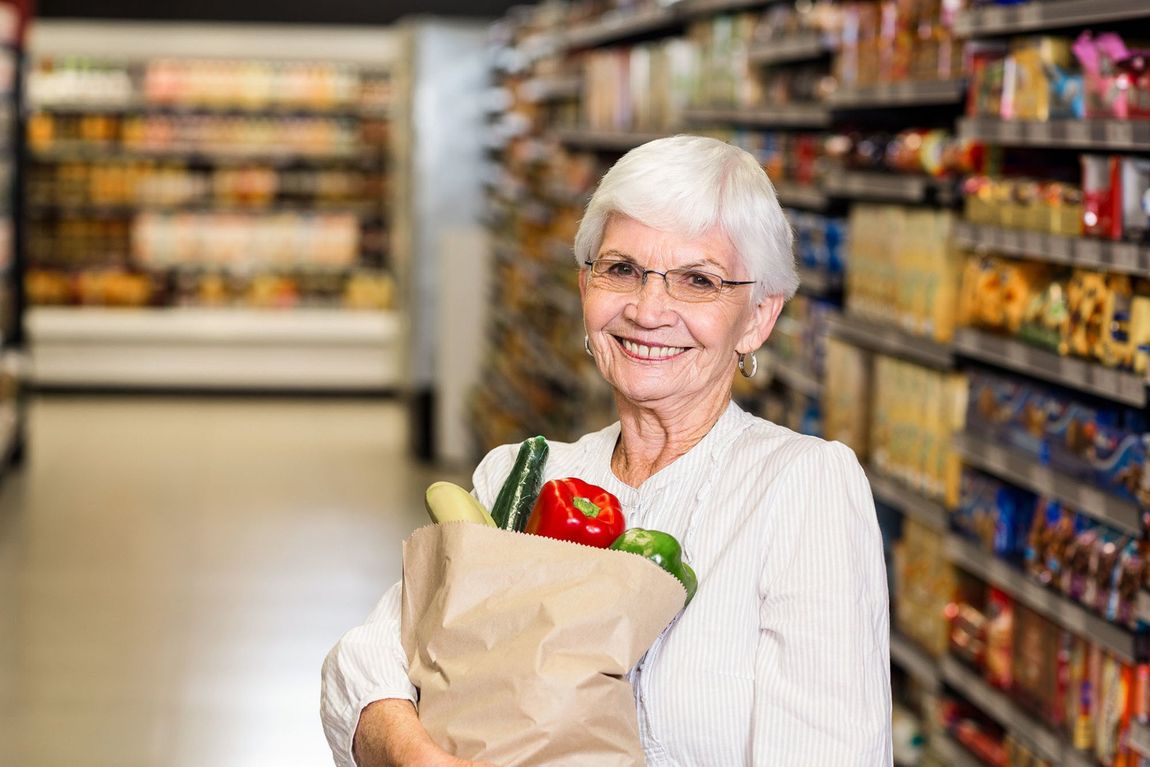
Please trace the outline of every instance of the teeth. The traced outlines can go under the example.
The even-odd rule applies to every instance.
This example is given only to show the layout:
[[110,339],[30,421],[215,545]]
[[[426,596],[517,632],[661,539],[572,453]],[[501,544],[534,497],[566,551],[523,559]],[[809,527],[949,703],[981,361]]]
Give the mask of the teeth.
[[622,343],[626,350],[630,353],[637,356],[650,359],[660,359],[676,355],[686,350],[682,347],[651,347],[633,342],[628,340],[623,340]]

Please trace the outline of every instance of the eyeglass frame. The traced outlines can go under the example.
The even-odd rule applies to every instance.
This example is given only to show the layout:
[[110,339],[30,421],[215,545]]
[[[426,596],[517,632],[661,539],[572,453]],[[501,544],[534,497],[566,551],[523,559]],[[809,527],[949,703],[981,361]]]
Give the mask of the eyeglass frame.
[[671,296],[671,288],[666,276],[671,272],[678,271],[690,272],[694,271],[709,275],[718,279],[720,283],[719,290],[714,297],[721,295],[722,288],[732,286],[752,285],[757,283],[757,280],[738,281],[734,280],[726,280],[719,275],[701,270],[680,268],[667,270],[662,272],[652,269],[647,269],[627,259],[600,258],[593,260],[584,259],[584,265],[591,270],[594,277],[594,264],[599,261],[606,261],[614,263],[626,263],[632,265],[641,275],[639,286],[640,290],[646,285],[648,274],[658,274],[663,280],[665,289]]

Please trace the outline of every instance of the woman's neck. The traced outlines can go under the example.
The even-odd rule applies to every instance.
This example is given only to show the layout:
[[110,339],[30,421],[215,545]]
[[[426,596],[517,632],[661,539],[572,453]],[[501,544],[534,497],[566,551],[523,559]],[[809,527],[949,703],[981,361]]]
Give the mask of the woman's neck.
[[620,418],[620,437],[612,456],[611,466],[616,477],[631,487],[638,487],[650,477],[689,451],[703,439],[727,409],[730,399],[729,390],[725,396],[706,403],[691,402],[670,408],[656,408],[646,407],[617,398],[617,407]]

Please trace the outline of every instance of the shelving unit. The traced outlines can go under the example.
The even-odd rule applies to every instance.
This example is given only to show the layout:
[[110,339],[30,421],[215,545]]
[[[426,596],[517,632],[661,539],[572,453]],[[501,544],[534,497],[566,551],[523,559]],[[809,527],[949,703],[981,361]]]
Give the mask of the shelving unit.
[[555,137],[560,143],[572,148],[601,152],[616,153],[620,154],[649,141],[672,134],[656,133],[649,134],[629,132],[594,132],[582,130],[569,129],[555,131]]
[[[616,96],[631,107],[597,123],[580,112],[575,119],[552,123],[545,112],[536,124],[539,142],[579,156],[594,155],[600,171],[620,154],[649,140],[685,130],[725,137],[758,153],[774,181],[780,202],[801,222],[818,219],[802,211],[817,211],[836,218],[853,211],[852,224],[880,207],[905,214],[895,222],[926,241],[923,231],[951,232],[947,259],[960,249],[1150,278],[1150,252],[1146,245],[1005,229],[960,220],[962,163],[942,168],[891,161],[881,145],[896,133],[943,143],[952,135],[1003,146],[1123,153],[1150,151],[1150,128],[1140,123],[1100,120],[1031,122],[960,116],[968,95],[967,72],[958,72],[959,57],[944,59],[964,46],[924,50],[925,55],[893,73],[882,69],[882,48],[852,48],[805,29],[776,35],[744,17],[706,26],[709,15],[769,4],[684,1],[666,8],[613,17],[560,32],[566,50],[591,57],[608,49],[640,67],[671,37],[701,46],[694,52],[734,71],[706,70],[697,98],[671,122],[643,122],[635,93],[600,92],[596,107]],[[877,371],[938,388],[939,412],[922,416],[932,422],[901,444],[930,443],[955,479],[959,463],[1052,498],[1126,533],[1142,532],[1141,509],[1089,483],[1075,480],[1003,444],[962,432],[950,444],[950,435],[962,428],[958,398],[948,399],[966,371],[989,366],[1136,407],[1146,407],[1146,385],[1136,376],[1079,359],[1065,358],[978,330],[953,330],[954,317],[934,316],[922,306],[948,305],[954,297],[941,291],[938,300],[903,301],[916,288],[958,274],[959,260],[933,271],[896,236],[903,231],[892,225],[891,259],[868,274],[851,274],[852,264],[882,260],[887,244],[850,257],[857,240],[846,234],[846,279],[841,283],[813,269],[802,269],[799,306],[805,311],[819,298],[842,299],[847,311],[826,323],[846,361],[836,372],[870,382],[843,395],[796,363],[824,317],[809,311],[814,326],[790,327],[795,317],[787,315],[760,359],[770,378],[743,385],[787,417],[821,405],[820,420],[837,394],[848,412],[877,396]],[[918,543],[937,555],[941,583],[958,566],[1015,597],[1018,602],[1083,637],[1103,636],[1103,647],[1130,661],[1140,649],[1136,633],[1113,625],[1034,582],[950,533],[951,511],[932,497],[951,498],[958,491],[911,461],[892,460],[887,446],[862,445],[874,498],[901,511]],[[950,656],[940,665],[897,632],[891,639],[892,661],[931,691],[961,694],[1054,764],[1084,766],[1093,762]],[[1014,7],[983,7],[961,13],[958,28],[969,39],[1150,17],[1150,7],[1135,0],[1047,0]],[[538,222],[577,214],[584,197],[575,196],[573,213],[548,192],[536,190],[516,199],[516,221],[529,224],[528,242]],[[927,747],[953,766],[980,763],[952,737],[935,737]],[[528,182],[555,172],[544,155],[521,148],[519,173]],[[576,128],[581,124],[647,124],[660,130],[602,131]],[[837,133],[857,143],[844,158],[822,140]],[[565,71],[578,57],[545,59],[546,71]],[[819,83],[819,88],[790,90],[792,73]],[[901,286],[887,294],[866,284],[869,277]],[[879,463],[916,482],[914,486],[877,471]],[[836,89],[816,70],[825,58]],[[936,19],[931,30],[946,39],[945,21]],[[810,368],[822,370],[829,354],[816,357]],[[553,30],[533,30],[533,39],[547,40]],[[877,427],[863,420],[851,437]],[[530,350],[549,342],[542,337],[523,345]],[[756,87],[740,88],[745,78],[759,79]],[[565,360],[540,354],[550,367]],[[818,157],[813,174],[804,163]],[[533,369],[524,362],[512,372]]]
[[1130,534],[1139,535],[1142,529],[1141,511],[1137,505],[1107,493],[1091,484],[1075,479],[1041,464],[1036,460],[1000,444],[968,433],[957,436],[955,446],[966,464],[1036,493],[1048,495],[1098,520]]
[[802,369],[798,366],[773,354],[767,349],[762,349],[759,353],[763,358],[763,365],[766,375],[773,379],[779,379],[792,389],[811,397],[817,397],[821,396],[823,389],[822,383],[809,371]]
[[942,675],[946,684],[956,690],[1016,737],[1028,744],[1043,758],[1055,765],[1066,767],[1084,767],[1093,763],[1087,756],[1069,747],[1060,736],[1022,710],[1000,691],[992,687],[974,672],[962,665],[951,656],[942,660]]
[[[194,30],[162,25],[108,24],[97,41],[67,22],[38,24],[29,79],[29,169],[25,184],[30,306],[28,319],[33,381],[42,387],[264,389],[385,392],[397,389],[403,368],[396,284],[399,270],[390,246],[390,76],[398,54],[393,31],[332,29],[322,45],[252,26],[239,36],[219,25]],[[234,338],[218,332],[228,322],[237,328]]]
[[827,102],[831,107],[839,109],[859,109],[945,105],[956,105],[965,98],[966,84],[964,80],[912,81],[881,84],[836,90],[828,97]]
[[1011,35],[1083,25],[1094,25],[1150,17],[1150,11],[1141,0],[1053,0],[1043,3],[1033,3],[1010,6],[994,6],[967,10],[960,13],[955,22],[956,33],[965,37],[982,37]]
[[1106,367],[1099,363],[1063,356],[1028,345],[1022,342],[970,328],[961,328],[956,334],[954,345],[955,352],[965,357],[1016,371],[1031,377],[1058,384],[1137,407],[1145,407],[1147,400],[1145,379],[1135,374]]
[[837,45],[836,41],[826,35],[812,31],[803,31],[783,39],[773,40],[769,43],[756,45],[749,50],[747,55],[750,62],[757,65],[770,65],[817,60],[830,54]]
[[905,515],[916,520],[930,529],[940,534],[946,533],[949,528],[949,514],[945,506],[922,495],[898,480],[887,476],[876,468],[870,467],[867,472],[873,495],[878,500],[901,511]]
[[780,204],[786,207],[791,207],[809,210],[823,210],[827,208],[830,202],[828,197],[822,188],[813,184],[807,185],[785,182],[780,182],[774,184]]
[[950,189],[953,183],[923,176],[857,171],[848,171],[828,174],[822,185],[824,193],[831,197],[840,197],[855,200],[866,200],[911,203],[926,203],[944,195],[950,201],[954,196]]
[[1135,664],[1138,657],[1134,632],[1096,615],[1084,607],[1032,581],[1024,574],[965,540],[953,535],[947,538],[947,554],[954,564],[992,585],[1002,588],[1021,603],[1060,626],[1080,636],[1086,636],[1126,663]]
[[872,351],[913,362],[936,370],[948,370],[954,367],[954,353],[952,347],[912,333],[891,325],[876,322],[846,313],[842,318],[832,321],[830,329],[831,335],[852,344]]
[[929,750],[944,761],[942,762],[949,767],[985,767],[985,764],[947,735],[936,735],[931,737]]
[[958,120],[958,130],[960,137],[1007,146],[1021,146],[1063,148],[1078,148],[1086,150],[1150,151],[1150,124],[1139,121],[1108,119],[1059,119],[1042,122],[1012,120],[984,117],[968,117]]
[[941,687],[942,680],[938,661],[932,658],[919,648],[910,640],[893,631],[890,640],[890,653],[892,662],[903,669],[914,678],[928,691],[937,693]]
[[727,125],[746,128],[783,129],[810,128],[827,128],[832,122],[831,111],[821,104],[792,104],[781,108],[747,108],[737,109],[697,108],[686,110],[685,117],[688,123],[700,125]]
[[1150,277],[1150,247],[1138,244],[1083,237],[1072,237],[1041,232],[980,225],[964,221],[957,223],[953,234],[956,245],[970,250],[987,251],[1038,261],[1069,266],[1130,274],[1141,277]]

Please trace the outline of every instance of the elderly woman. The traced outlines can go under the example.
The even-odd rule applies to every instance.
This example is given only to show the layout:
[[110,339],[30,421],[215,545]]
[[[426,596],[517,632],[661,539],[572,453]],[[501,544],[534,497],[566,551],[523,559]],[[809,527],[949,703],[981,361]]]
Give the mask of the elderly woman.
[[[887,591],[880,536],[867,480],[848,447],[797,434],[744,412],[730,399],[734,374],[755,375],[755,352],[768,338],[784,302],[798,287],[791,253],[792,235],[767,176],[750,154],[715,139],[680,136],[650,142],[628,153],[605,175],[587,208],[575,241],[588,352],[613,389],[620,421],[569,444],[551,443],[546,478],[578,476],[618,495],[630,525],[667,531],[679,538],[699,578],[699,591],[688,609],[656,641],[630,676],[648,766],[868,767],[892,764]],[[365,625],[349,632],[329,654],[324,667],[323,721],[338,765],[470,765],[439,750],[419,724],[399,638],[399,585],[386,594]],[[474,493],[491,505],[517,454],[515,444],[488,453],[474,474]]]

